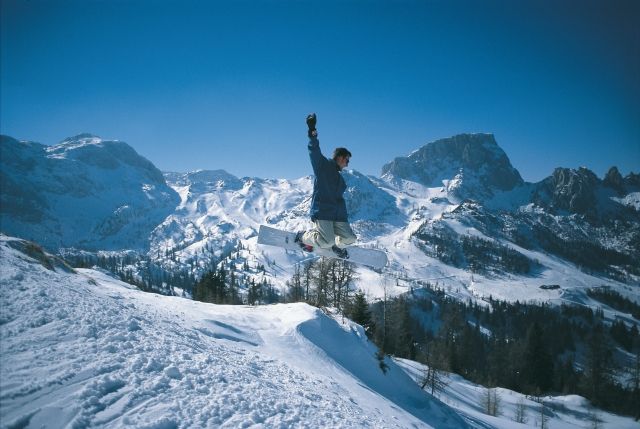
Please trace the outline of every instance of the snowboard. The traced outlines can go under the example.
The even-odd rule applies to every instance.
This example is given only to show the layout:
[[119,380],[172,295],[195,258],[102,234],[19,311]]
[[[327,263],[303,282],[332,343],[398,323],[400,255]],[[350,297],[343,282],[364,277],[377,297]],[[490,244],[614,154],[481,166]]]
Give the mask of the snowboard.
[[[374,268],[381,269],[387,265],[387,258],[386,253],[380,250],[365,248],[353,245],[346,247],[348,258],[341,258],[330,249],[315,248],[312,252],[306,252],[314,255],[346,260],[346,261],[368,266]],[[298,243],[295,242],[296,233],[285,231],[262,225],[259,226],[258,243],[266,245],[277,246],[282,248],[304,252]]]

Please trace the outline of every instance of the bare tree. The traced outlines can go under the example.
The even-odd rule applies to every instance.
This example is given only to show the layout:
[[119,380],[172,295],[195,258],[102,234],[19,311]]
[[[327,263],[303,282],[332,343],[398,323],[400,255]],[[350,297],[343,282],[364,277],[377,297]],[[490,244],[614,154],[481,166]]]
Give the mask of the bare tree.
[[524,400],[522,398],[517,402],[516,407],[514,419],[517,423],[526,424],[528,420],[528,418],[526,414],[526,408]]
[[354,266],[349,262],[337,259],[332,259],[329,268],[330,274],[331,288],[330,288],[332,304],[342,313],[353,289],[352,288],[353,283],[356,279],[356,272]]
[[501,406],[502,400],[496,388],[487,388],[484,392],[481,399],[481,404],[483,409],[486,414],[493,416],[498,416],[501,412]]
[[448,383],[444,372],[437,368],[437,358],[428,344],[421,355],[421,360],[424,365],[423,372],[420,383],[422,389],[428,389],[432,395],[443,391],[448,385]]
[[546,413],[546,407],[543,401],[541,401],[540,410],[540,412],[538,422],[540,429],[548,429],[548,422],[549,418]]
[[294,268],[294,273],[291,279],[285,283],[288,285],[287,301],[292,302],[299,302],[305,300],[305,291],[303,287],[302,280],[302,271],[300,265],[296,264]]

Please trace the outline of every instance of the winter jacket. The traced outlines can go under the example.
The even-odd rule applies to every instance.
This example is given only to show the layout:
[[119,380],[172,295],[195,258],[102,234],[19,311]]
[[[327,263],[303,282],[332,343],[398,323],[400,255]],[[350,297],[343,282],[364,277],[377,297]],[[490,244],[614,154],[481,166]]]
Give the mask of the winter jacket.
[[346,206],[343,194],[346,189],[346,184],[340,172],[339,167],[335,161],[326,158],[322,155],[317,137],[311,137],[308,146],[310,159],[315,176],[311,207],[311,220],[327,220],[343,222],[348,222]]

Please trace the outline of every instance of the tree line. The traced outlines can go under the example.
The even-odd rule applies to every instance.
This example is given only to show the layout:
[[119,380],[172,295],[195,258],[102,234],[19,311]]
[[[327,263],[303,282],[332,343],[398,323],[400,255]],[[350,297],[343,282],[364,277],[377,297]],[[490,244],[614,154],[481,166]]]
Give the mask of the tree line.
[[636,323],[630,326],[620,321],[609,324],[605,322],[602,310],[593,310],[585,306],[512,303],[491,300],[486,304],[464,302],[448,297],[440,290],[419,289],[411,295],[405,295],[372,304],[368,309],[370,316],[365,323],[369,324],[371,337],[384,353],[422,362],[434,371],[426,375],[425,382],[435,388],[438,381],[437,371],[445,371],[459,374],[476,383],[491,387],[502,387],[530,395],[539,396],[545,394],[579,394],[590,400],[594,405],[616,413],[640,417],[640,337]]
[[168,295],[175,295],[175,289],[179,288],[186,294],[191,295],[196,279],[191,269],[169,270],[154,262],[149,258],[133,252],[128,252],[121,254],[99,254],[85,253],[64,255],[65,260],[72,266],[76,268],[91,268],[96,266],[112,273],[117,276],[120,280],[133,285],[144,291]]

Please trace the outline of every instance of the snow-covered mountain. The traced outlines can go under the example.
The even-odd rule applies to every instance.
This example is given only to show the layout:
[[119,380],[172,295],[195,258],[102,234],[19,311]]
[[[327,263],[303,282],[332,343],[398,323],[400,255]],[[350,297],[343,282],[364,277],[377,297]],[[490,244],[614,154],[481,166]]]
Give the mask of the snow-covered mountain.
[[[636,300],[640,274],[640,176],[632,173],[624,178],[614,167],[602,180],[587,169],[556,169],[552,175],[538,183],[525,183],[491,134],[463,134],[431,143],[384,166],[381,177],[366,176],[354,170],[343,172],[348,186],[346,197],[351,220],[361,244],[385,249],[391,262],[383,273],[360,267],[357,286],[367,290],[371,299],[386,293],[400,293],[424,282],[438,282],[460,298],[559,301],[594,286],[607,285]],[[84,134],[52,147],[2,138],[2,230],[9,234],[36,240],[52,251],[71,246],[82,249],[143,249],[152,260],[170,270],[187,269],[200,275],[212,259],[233,251],[252,266],[267,266],[263,273],[276,287],[283,287],[304,254],[256,245],[256,232],[261,223],[289,230],[310,228],[308,215],[313,178],[283,179],[238,178],[222,170],[162,174],[125,143],[104,141]]]
[[[381,379],[373,348],[359,327],[301,304],[256,307],[215,306],[172,297],[141,293],[97,270],[71,269],[64,262],[19,239],[2,237],[0,281],[1,417],[10,427],[35,427],[48,418],[58,426],[165,427],[262,425],[266,426],[447,427],[513,427],[512,420],[484,419],[473,404],[480,388],[451,376],[456,387],[445,402],[458,408],[458,413],[418,391],[396,365]],[[640,176],[632,173],[624,177],[613,167],[602,180],[587,169],[558,169],[539,183],[525,183],[491,135],[474,133],[434,142],[385,166],[381,177],[366,176],[354,170],[344,172],[350,218],[361,244],[386,250],[391,264],[381,272],[358,266],[353,286],[365,290],[370,301],[434,284],[445,294],[459,299],[570,303],[600,308],[604,319],[638,323],[634,316],[590,298],[586,289],[605,286],[634,301],[640,303]],[[251,280],[266,281],[284,293],[296,266],[309,255],[256,244],[256,233],[261,223],[292,231],[308,228],[312,176],[294,180],[236,177],[222,170],[163,174],[126,144],[82,134],[51,147],[4,137],[0,141],[0,230],[9,235],[32,239],[55,253],[112,251],[99,257],[127,254],[119,263],[134,271],[157,269],[201,275],[215,262],[237,272],[241,289]],[[583,399],[570,397],[551,400],[571,411],[558,418],[558,427],[579,427],[588,411]],[[607,415],[612,427],[633,427],[633,423]],[[534,404],[515,396],[506,402]]]
[[392,181],[402,179],[419,183],[428,187],[445,187],[449,195],[460,200],[469,198],[477,200],[484,199],[502,191],[508,191],[523,184],[523,180],[518,172],[511,164],[506,154],[498,145],[492,134],[462,134],[449,138],[436,141],[422,147],[406,157],[399,157],[382,167],[382,176]]
[[0,223],[2,230],[40,243],[50,249],[73,247],[90,250],[148,249],[150,232],[173,211],[179,200],[177,193],[167,185],[161,173],[151,162],[139,155],[128,144],[117,141],[107,141],[88,134],[80,134],[51,147],[31,142],[21,142],[3,135],[0,142],[0,182],[1,194]]
[[[251,307],[207,304],[187,299],[144,293],[100,270],[68,268],[62,261],[32,243],[0,234],[0,424],[6,428],[121,427],[152,428],[248,427],[433,428],[441,429],[539,427],[542,415],[548,427],[567,429],[590,427],[625,429],[638,427],[635,421],[592,408],[584,398],[574,395],[543,398],[544,406],[527,396],[505,389],[495,389],[500,398],[500,415],[492,416],[483,413],[483,397],[487,390],[453,374],[445,375],[448,388],[436,398],[417,387],[424,376],[425,367],[413,361],[386,358],[387,373],[381,372],[374,347],[360,326],[302,303]],[[513,422],[516,415],[528,425]]]

